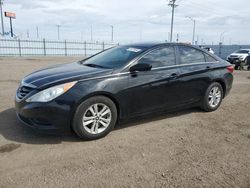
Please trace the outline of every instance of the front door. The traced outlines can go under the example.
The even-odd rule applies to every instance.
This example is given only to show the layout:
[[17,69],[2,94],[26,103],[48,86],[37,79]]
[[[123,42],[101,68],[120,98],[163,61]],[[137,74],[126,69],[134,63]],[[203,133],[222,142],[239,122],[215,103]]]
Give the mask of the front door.
[[151,71],[145,71],[133,73],[130,74],[128,86],[130,95],[128,103],[129,103],[129,112],[130,116],[134,116],[141,115],[155,111],[160,110],[167,109],[179,104],[178,103],[178,89],[179,91],[178,82],[179,69],[176,65],[175,48],[172,46],[165,46],[153,50],[148,53],[136,62],[139,63],[145,63],[153,65]]

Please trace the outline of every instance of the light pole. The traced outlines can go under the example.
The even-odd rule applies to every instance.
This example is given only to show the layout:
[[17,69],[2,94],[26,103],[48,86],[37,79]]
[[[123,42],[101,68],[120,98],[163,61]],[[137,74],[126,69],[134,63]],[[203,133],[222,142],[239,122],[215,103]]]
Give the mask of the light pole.
[[222,57],[222,47],[223,41],[222,40],[223,36],[226,32],[227,31],[223,31],[220,35],[219,49],[219,57]]
[[2,32],[3,37],[4,35],[4,28],[3,15],[2,4],[3,6],[3,0],[0,0],[0,6],[1,18]]
[[224,35],[226,32],[227,31],[223,31],[220,35],[220,43],[223,43],[223,39]]
[[37,25],[36,29],[37,39],[39,38],[39,29]]
[[188,18],[192,21],[193,21],[193,32],[192,43],[194,46],[195,42],[195,35],[196,23],[195,19],[191,18],[193,17],[187,16],[185,17]]
[[93,28],[91,23],[91,29],[90,27],[91,31],[91,41],[93,41]]
[[174,15],[174,10],[178,5],[175,4],[176,0],[169,0],[169,4],[168,4],[172,9],[171,25],[171,31],[170,38],[170,42],[172,42],[173,34],[173,29]]
[[113,34],[114,27],[115,26],[111,25],[111,40],[113,43],[113,36],[114,32]]
[[60,40],[60,29],[61,25],[55,25],[57,26],[57,30],[58,40]]

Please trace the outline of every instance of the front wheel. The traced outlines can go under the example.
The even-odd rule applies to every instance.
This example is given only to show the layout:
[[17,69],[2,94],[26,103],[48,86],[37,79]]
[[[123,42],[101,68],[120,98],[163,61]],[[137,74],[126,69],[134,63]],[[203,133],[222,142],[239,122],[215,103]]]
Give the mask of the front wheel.
[[214,82],[208,87],[206,92],[204,98],[203,97],[202,109],[208,112],[215,111],[220,105],[222,101],[223,97],[223,89],[220,83],[216,82]]
[[81,138],[87,140],[91,140],[98,139],[107,135],[114,127],[116,123],[117,117],[117,110],[115,105],[112,100],[106,97],[102,96],[96,96],[88,99],[87,100],[80,104],[75,113],[72,126],[75,133]]

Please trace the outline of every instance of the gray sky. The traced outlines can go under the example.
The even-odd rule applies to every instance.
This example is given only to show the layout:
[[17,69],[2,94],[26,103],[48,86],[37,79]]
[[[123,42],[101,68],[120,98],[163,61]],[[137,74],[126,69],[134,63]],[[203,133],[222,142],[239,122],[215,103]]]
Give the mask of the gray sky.
[[[40,38],[57,39],[57,33],[56,24],[62,25],[61,30],[61,38],[69,40],[90,40],[90,29],[92,23],[93,31],[93,37],[95,41],[111,41],[111,29],[110,25],[114,25],[114,41],[121,42],[154,41],[160,41],[167,40],[170,31],[171,9],[168,5],[168,0],[69,0],[4,0],[3,10],[6,11],[15,12],[18,18],[13,21],[15,33],[25,38],[29,29],[30,38],[36,38],[36,26],[39,27]],[[250,44],[250,0],[240,0],[236,1],[228,0],[177,0],[178,7],[176,9],[174,31],[174,40],[178,32],[180,41],[187,42],[191,42],[192,38],[192,22],[185,16],[190,16],[196,19],[197,24],[196,33],[196,39],[207,44],[216,44],[219,42],[221,33],[225,31],[223,38],[225,44]],[[4,17],[5,29],[9,31],[9,20]]]

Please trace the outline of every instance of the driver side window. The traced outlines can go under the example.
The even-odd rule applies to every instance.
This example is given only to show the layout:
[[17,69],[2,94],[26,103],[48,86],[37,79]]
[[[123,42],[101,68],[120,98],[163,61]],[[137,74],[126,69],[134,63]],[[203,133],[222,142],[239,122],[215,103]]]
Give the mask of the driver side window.
[[175,65],[175,54],[174,47],[164,47],[152,51],[147,54],[141,58],[138,62],[139,63],[144,63],[152,65],[152,68],[168,66]]

